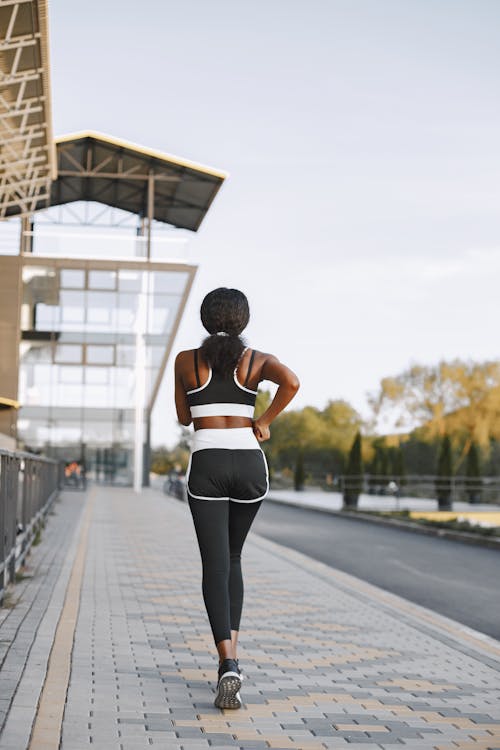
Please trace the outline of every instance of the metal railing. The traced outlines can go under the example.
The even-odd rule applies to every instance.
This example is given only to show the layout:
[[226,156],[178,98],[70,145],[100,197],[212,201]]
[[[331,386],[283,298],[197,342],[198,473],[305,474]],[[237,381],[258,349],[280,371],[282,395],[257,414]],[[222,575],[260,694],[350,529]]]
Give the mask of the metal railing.
[[337,489],[341,492],[358,492],[372,495],[437,499],[440,493],[445,493],[449,498],[450,502],[463,502],[493,504],[500,504],[500,477],[496,476],[488,477],[472,478],[464,476],[408,475],[402,476],[388,475],[384,476],[366,474],[358,476],[342,475],[337,478],[336,485],[333,489]]
[[15,580],[16,572],[22,565],[44,518],[62,485],[62,465],[58,461],[23,452],[11,452],[0,449],[0,604],[3,600],[6,586]]

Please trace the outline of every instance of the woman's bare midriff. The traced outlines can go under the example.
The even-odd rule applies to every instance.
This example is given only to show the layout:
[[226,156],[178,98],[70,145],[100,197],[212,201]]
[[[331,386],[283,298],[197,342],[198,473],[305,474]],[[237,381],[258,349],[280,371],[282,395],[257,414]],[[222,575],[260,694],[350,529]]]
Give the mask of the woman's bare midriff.
[[252,426],[252,421],[249,417],[231,416],[211,416],[209,417],[198,417],[193,420],[193,425],[195,430],[204,429],[222,429],[227,428],[250,427]]

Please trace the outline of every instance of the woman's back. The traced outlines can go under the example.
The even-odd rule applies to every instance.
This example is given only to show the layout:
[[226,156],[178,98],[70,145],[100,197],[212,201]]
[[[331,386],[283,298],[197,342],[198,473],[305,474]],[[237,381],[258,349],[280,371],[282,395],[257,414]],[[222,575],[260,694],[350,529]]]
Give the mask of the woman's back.
[[[239,361],[235,367],[231,378],[215,371],[208,364],[208,372],[202,381],[199,370],[199,350],[195,349],[193,353],[193,364],[196,382],[196,387],[186,391],[187,399],[193,419],[201,417],[220,416],[228,416],[253,418],[257,391],[248,387],[255,355],[255,349],[250,353],[250,360],[243,385],[239,379]],[[246,354],[246,348],[242,354]]]
[[185,402],[185,407],[179,407],[187,415],[186,424],[193,422],[195,430],[202,428],[218,428],[247,427],[252,425],[257,392],[266,358],[271,356],[245,346],[235,367],[229,375],[225,376],[213,369],[203,353],[202,349],[186,350],[179,354],[175,365],[183,390],[182,396],[178,392],[177,399],[179,403]]
[[[181,375],[186,392],[192,390],[205,384],[210,374],[213,370],[210,364],[204,356],[201,347],[197,349],[187,350],[180,353],[184,359]],[[259,376],[262,364],[266,356],[265,354],[249,347],[245,347],[243,350],[235,369],[238,382],[243,386],[255,391],[257,390],[260,380]],[[196,373],[196,363],[198,368],[198,377]],[[229,381],[233,377],[228,377]]]

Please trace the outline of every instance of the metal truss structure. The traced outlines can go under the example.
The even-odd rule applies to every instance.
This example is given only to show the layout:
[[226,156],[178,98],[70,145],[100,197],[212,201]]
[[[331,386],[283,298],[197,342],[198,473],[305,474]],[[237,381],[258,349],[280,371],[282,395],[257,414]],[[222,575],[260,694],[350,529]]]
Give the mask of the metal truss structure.
[[213,200],[227,175],[223,172],[117,138],[91,131],[87,131],[56,138],[58,178],[52,184],[50,206],[56,206],[80,201],[96,202],[125,211],[145,219],[148,225],[154,220],[180,228],[197,231]]
[[[58,205],[39,212],[35,215],[36,223],[39,227],[49,226],[84,227],[123,228],[135,231],[141,228],[140,219],[134,214],[96,202],[82,201],[77,201],[72,203]],[[158,222],[154,222],[155,231],[172,231],[172,227]]]
[[[227,175],[221,171],[113,137],[90,131],[55,138],[57,165],[57,178],[52,181],[49,197],[34,199],[30,212],[24,213],[22,237],[29,235],[31,217],[44,209],[51,208],[51,215],[61,205],[74,215],[75,223],[96,226],[101,218],[105,224],[110,225],[109,207],[119,213],[110,219],[113,226],[130,226],[127,216],[135,216],[139,221],[138,233],[146,238],[147,258],[151,257],[151,235],[153,224],[197,231]],[[21,214],[20,206],[13,204],[4,208],[4,218]],[[83,202],[88,206],[83,215],[80,206]],[[20,250],[26,250],[24,239]],[[97,205],[101,205],[101,210],[96,212]]]
[[0,0],[0,220],[13,212],[24,217],[49,202],[51,181],[56,177],[55,152],[52,135],[49,69],[47,0]]

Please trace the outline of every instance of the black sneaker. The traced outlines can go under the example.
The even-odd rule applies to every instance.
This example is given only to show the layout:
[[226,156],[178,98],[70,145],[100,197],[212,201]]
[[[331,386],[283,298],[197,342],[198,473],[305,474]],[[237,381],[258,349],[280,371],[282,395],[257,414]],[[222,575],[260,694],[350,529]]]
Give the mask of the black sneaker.
[[237,662],[233,659],[224,659],[220,664],[218,672],[217,694],[214,703],[216,707],[228,709],[240,709],[242,704],[239,692],[241,685],[241,679]]

